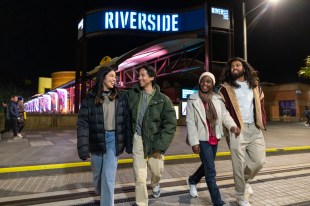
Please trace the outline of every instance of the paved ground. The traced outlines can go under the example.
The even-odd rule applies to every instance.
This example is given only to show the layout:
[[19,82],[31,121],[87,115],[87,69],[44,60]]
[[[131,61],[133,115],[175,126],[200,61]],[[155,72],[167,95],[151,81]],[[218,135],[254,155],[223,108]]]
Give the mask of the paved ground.
[[[98,205],[98,197],[94,193],[92,185],[92,176],[89,167],[79,167],[70,169],[33,171],[27,172],[4,173],[0,174],[0,205]],[[310,205],[310,149],[298,151],[268,152],[266,164],[263,169],[252,183],[252,187],[255,192],[251,199],[251,204],[256,206],[267,205]],[[58,163],[79,162],[76,151],[76,133],[74,129],[58,130],[30,130],[23,132],[25,139],[18,141],[13,141],[8,136],[4,136],[0,142],[0,168],[29,165],[36,165]],[[211,205],[208,190],[203,180],[199,185],[199,198],[191,198],[188,192],[188,187],[185,180],[192,174],[199,165],[198,159],[192,159],[187,161],[179,160],[174,162],[166,161],[162,182],[162,196],[157,199],[150,199],[150,205]],[[305,127],[303,123],[269,123],[268,130],[264,132],[267,148],[290,148],[310,145],[310,128]],[[131,164],[119,165],[116,181],[116,205],[131,205],[134,201],[134,179]],[[236,206],[230,160],[217,158],[216,164],[218,182],[224,201],[229,205]],[[166,156],[178,154],[191,154],[191,149],[184,143],[185,137],[185,127],[178,127],[172,146],[167,152]],[[219,152],[228,151],[225,141],[220,141]],[[129,155],[122,155],[121,158],[129,158]]]
[[[24,139],[14,141],[9,133],[4,134],[0,142],[0,167],[8,167],[26,165],[31,165],[74,162],[81,162],[77,155],[76,144],[76,129],[48,129],[46,130],[29,130],[22,132]],[[310,145],[310,127],[305,127],[303,122],[297,123],[269,123],[267,130],[263,132],[265,137],[267,148],[281,148],[299,146]],[[185,144],[186,127],[178,127],[174,138],[171,147],[167,150],[166,155],[188,154],[192,154],[191,148]],[[228,151],[228,148],[225,140],[220,141],[218,150],[219,152]],[[131,156],[124,153],[119,158],[130,158]]]

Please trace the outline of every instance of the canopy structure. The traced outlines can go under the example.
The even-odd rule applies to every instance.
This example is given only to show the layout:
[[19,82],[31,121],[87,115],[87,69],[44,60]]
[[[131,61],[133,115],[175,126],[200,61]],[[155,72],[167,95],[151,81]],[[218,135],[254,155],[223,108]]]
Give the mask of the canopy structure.
[[[137,75],[136,69],[140,66],[146,63],[153,64],[156,70],[158,76],[163,76],[168,75],[172,73],[176,74],[177,73],[194,69],[197,67],[193,63],[196,57],[192,58],[188,53],[198,52],[198,50],[204,47],[205,39],[200,37],[196,34],[186,34],[184,35],[171,36],[159,39],[135,48],[128,52],[118,57],[112,59],[97,67],[89,72],[88,71],[88,75],[94,76],[99,69],[103,66],[110,66],[116,69],[117,72],[120,73],[120,86],[126,86],[126,85],[137,81],[135,73]],[[185,63],[183,68],[179,68],[177,65],[180,63],[182,58],[186,58],[190,62]],[[201,65],[198,67],[201,68]]]

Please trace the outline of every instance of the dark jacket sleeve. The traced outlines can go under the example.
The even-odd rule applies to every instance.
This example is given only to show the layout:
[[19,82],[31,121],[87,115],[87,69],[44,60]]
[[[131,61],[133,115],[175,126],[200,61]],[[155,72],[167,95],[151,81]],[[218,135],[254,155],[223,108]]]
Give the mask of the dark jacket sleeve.
[[78,114],[77,125],[77,146],[78,154],[80,159],[85,160],[90,157],[89,150],[89,110],[87,102],[87,97],[83,102],[80,109]]
[[129,109],[128,98],[128,92],[127,92],[123,94],[124,102],[124,112],[125,134],[125,139],[126,151],[129,155],[130,154],[132,153],[133,143],[133,138],[131,130],[131,118]]

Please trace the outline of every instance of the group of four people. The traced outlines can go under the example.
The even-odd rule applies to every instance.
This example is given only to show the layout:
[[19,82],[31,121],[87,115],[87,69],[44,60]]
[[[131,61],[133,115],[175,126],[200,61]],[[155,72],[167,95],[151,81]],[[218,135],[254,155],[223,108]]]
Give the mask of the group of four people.
[[[160,196],[161,191],[159,184],[164,166],[164,154],[170,145],[175,134],[177,122],[174,108],[170,99],[160,91],[159,87],[156,83],[156,72],[152,66],[145,65],[138,69],[140,82],[128,91],[120,91],[115,87],[116,73],[111,67],[102,67],[97,74],[95,84],[83,102],[78,115],[77,130],[78,143],[77,144],[79,157],[83,160],[91,160],[93,175],[93,180],[96,193],[100,195],[100,205],[114,206],[114,188],[118,157],[126,148],[126,152],[133,155],[133,166],[135,178],[135,205],[148,205],[147,176],[147,169],[150,167],[152,194],[155,198]],[[216,173],[214,161],[216,154],[218,142],[222,137],[226,137],[231,151],[237,201],[238,205],[249,205],[249,195],[253,193],[249,183],[262,167],[265,157],[265,144],[261,129],[265,128],[264,98],[263,93],[259,86],[258,73],[246,62],[240,58],[233,58],[227,63],[221,80],[223,84],[219,91],[219,95],[214,93],[213,89],[216,82],[214,75],[209,72],[203,72],[198,81],[199,91],[188,98],[186,122],[187,121],[188,139],[194,153],[200,154],[202,164],[194,174],[189,177],[190,194],[194,197],[198,196],[196,185],[204,175],[208,187],[213,205],[224,205],[215,179]]]

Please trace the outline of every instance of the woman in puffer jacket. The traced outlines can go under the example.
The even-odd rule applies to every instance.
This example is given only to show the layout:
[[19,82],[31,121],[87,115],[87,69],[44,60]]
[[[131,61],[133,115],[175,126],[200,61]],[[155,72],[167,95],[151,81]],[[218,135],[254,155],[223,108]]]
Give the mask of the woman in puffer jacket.
[[83,160],[91,159],[91,163],[93,175],[93,181],[95,190],[98,195],[100,195],[100,206],[109,206],[114,205],[114,190],[116,171],[117,169],[118,157],[124,150],[126,147],[126,152],[132,153],[132,139],[130,125],[130,119],[127,96],[123,93],[119,92],[115,86],[116,78],[116,73],[111,67],[102,67],[97,73],[95,85],[83,101],[78,115],[77,126],[77,136],[78,140],[77,145],[78,153],[79,157]]

